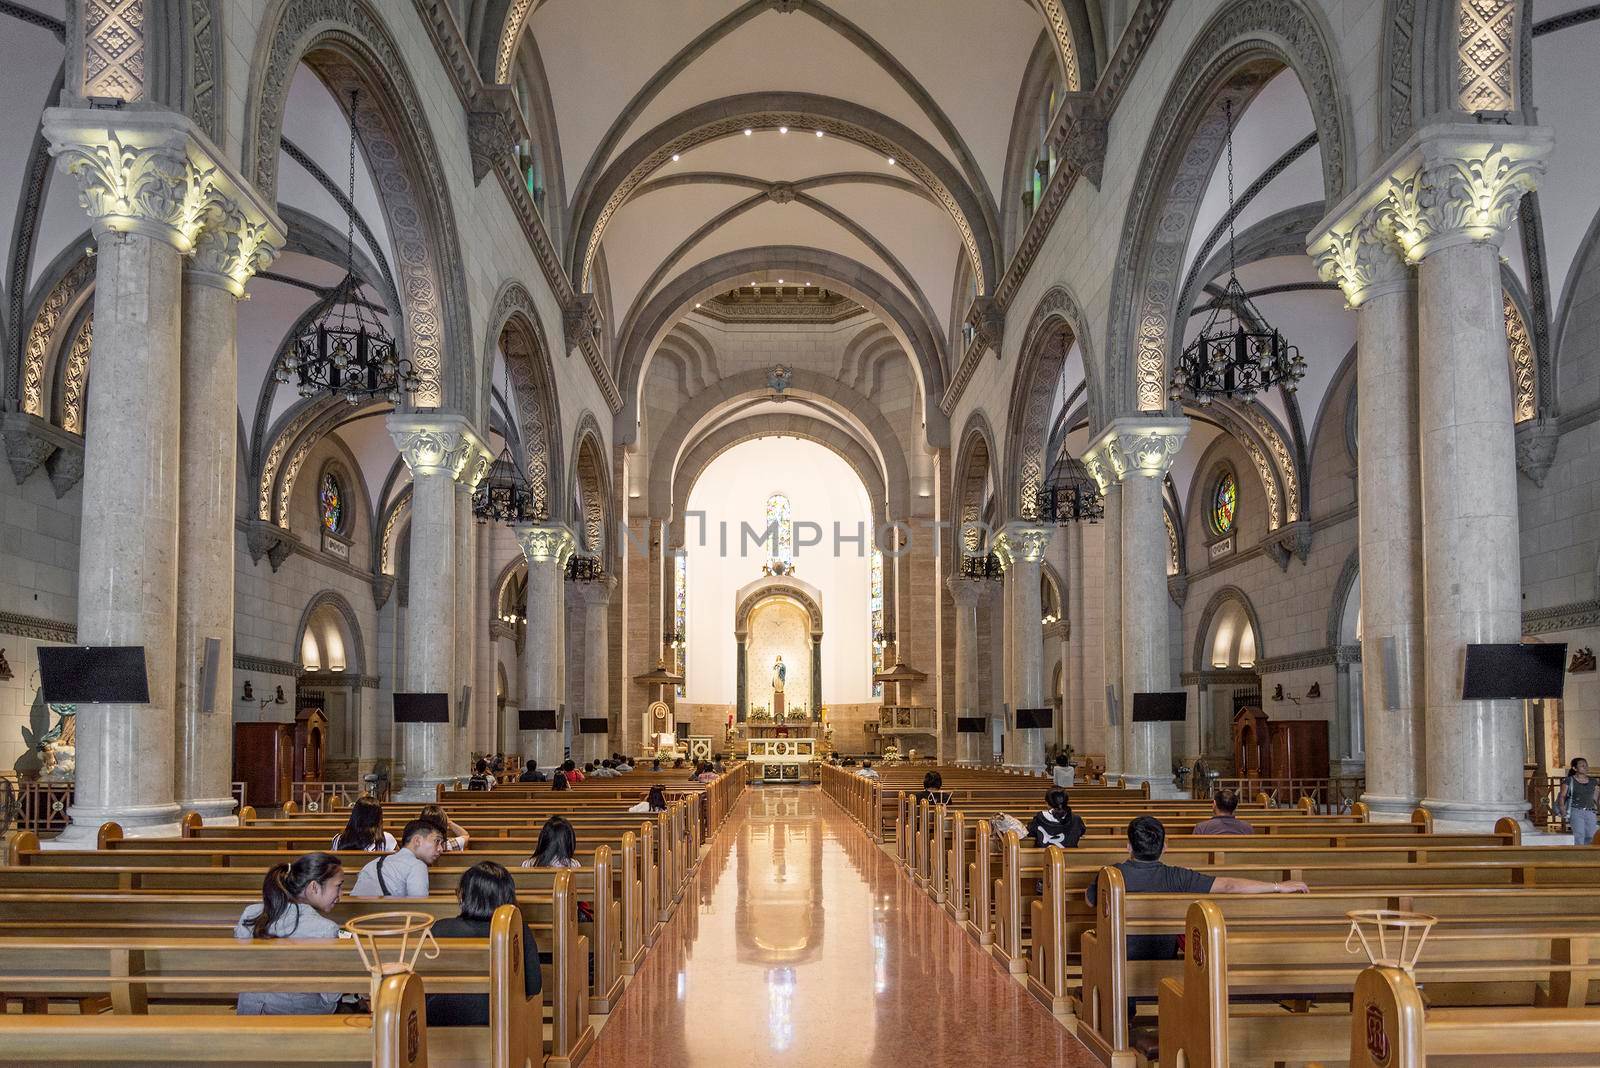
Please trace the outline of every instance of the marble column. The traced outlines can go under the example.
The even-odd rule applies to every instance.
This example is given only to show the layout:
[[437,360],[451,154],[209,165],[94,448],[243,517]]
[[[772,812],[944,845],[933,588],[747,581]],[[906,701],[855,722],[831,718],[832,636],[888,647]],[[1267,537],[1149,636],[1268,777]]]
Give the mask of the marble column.
[[1008,766],[1032,770],[1043,768],[1047,731],[1042,729],[1021,729],[1016,726],[1018,710],[1044,708],[1043,658],[1044,652],[1041,587],[1041,564],[1054,532],[1052,527],[1014,523],[1006,528],[997,541],[997,550],[1005,566],[1005,588],[1008,611],[1007,623],[1011,661],[1011,718],[1008,726],[1005,760]]
[[1068,575],[1063,608],[1067,629],[1063,661],[1067,666],[1067,683],[1064,696],[1064,714],[1068,716],[1070,727],[1062,736],[1080,758],[1087,750],[1089,739],[1087,712],[1090,705],[1086,684],[1084,637],[1088,632],[1085,597],[1087,576],[1084,564],[1084,532],[1082,523],[1074,523],[1068,529],[1067,567],[1063,574]]
[[[992,599],[999,583],[989,579],[971,579],[958,574],[947,578],[946,584],[955,606],[955,632],[956,716],[962,718],[986,717],[980,691],[978,624],[978,608]],[[992,735],[987,728],[983,734],[956,734],[954,752],[956,761],[971,764],[992,764]]]
[[[609,651],[608,628],[608,614],[614,579],[608,574],[594,581],[574,583],[582,612],[583,709],[581,716],[585,718],[608,718],[609,709],[608,688]],[[574,734],[574,750],[582,749],[582,756],[575,752],[574,758],[584,761],[604,759],[611,752],[609,732],[605,734]]]
[[1168,557],[1162,498],[1163,480],[1181,447],[1189,426],[1186,418],[1125,417],[1116,419],[1094,442],[1085,463],[1102,486],[1113,479],[1121,486],[1119,515],[1120,561],[1122,773],[1133,783],[1149,781],[1156,794],[1172,790],[1171,723],[1133,723],[1133,695],[1144,692],[1163,692],[1175,689],[1170,654],[1166,565]]
[[[483,523],[474,526],[476,562],[475,584],[478,601],[471,623],[476,635],[473,668],[474,702],[479,711],[471,745],[484,751],[518,752],[502,745],[497,715],[497,642],[489,621],[495,620],[498,608],[494,583],[498,574],[494,550],[498,525]],[[513,686],[508,681],[508,709],[512,703]]]
[[[527,619],[523,661],[526,684],[520,708],[557,711],[563,703],[560,664],[564,656],[561,621],[564,610],[564,569],[576,546],[572,531],[563,524],[535,524],[515,527],[516,536],[528,563]],[[563,742],[558,720],[558,730],[518,732],[518,748],[524,755],[536,760],[541,768],[549,768],[562,762]]]
[[461,416],[438,414],[397,413],[387,418],[388,429],[413,478],[405,662],[405,689],[410,692],[447,694],[453,721],[444,723],[397,724],[405,778],[397,799],[404,801],[431,800],[438,784],[462,773],[458,750],[457,627],[465,622],[457,619],[457,482],[489,454]]
[[[94,385],[88,396],[78,586],[78,640],[82,645],[143,647],[150,700],[144,703],[82,706],[77,717],[77,778],[70,825],[57,841],[63,847],[92,843],[100,823],[115,820],[129,836],[175,834],[180,809],[175,778],[176,721],[181,385],[185,368],[181,343],[183,256],[193,251],[206,222],[224,203],[249,197],[219,152],[184,115],[157,110],[117,112],[54,107],[45,112],[43,131],[60,166],[76,181],[96,239]],[[238,259],[255,264],[254,246],[281,237],[281,228],[270,232],[261,213],[261,229],[238,235],[252,244]],[[231,508],[227,524],[231,548]]]
[[454,513],[456,546],[454,592],[457,625],[455,629],[455,657],[456,675],[452,692],[454,701],[470,688],[466,705],[455,718],[458,775],[470,772],[470,759],[477,746],[477,721],[484,707],[492,708],[493,696],[479,693],[475,681],[475,653],[480,622],[477,610],[477,530],[472,511],[471,500],[474,483],[464,475],[456,484]]
[[1362,798],[1375,814],[1408,818],[1425,791],[1421,467],[1416,419],[1419,398],[1415,276],[1405,262],[1388,212],[1358,197],[1354,204],[1341,204],[1313,235],[1309,247],[1324,279],[1340,284],[1350,307],[1357,310],[1357,415],[1363,444],[1358,455],[1359,539],[1363,665],[1365,732],[1373,741],[1365,766],[1366,788]]
[[1107,467],[1099,486],[1104,496],[1105,516],[1102,535],[1103,591],[1103,622],[1101,630],[1103,685],[1107,691],[1103,727],[1105,767],[1107,779],[1121,775],[1124,767],[1122,739],[1125,721],[1129,713],[1122,683],[1122,606],[1121,573],[1122,548],[1121,537],[1122,499],[1121,486],[1112,481]]
[[[176,788],[180,808],[198,812],[207,824],[236,823],[231,787],[233,762],[231,683],[233,658],[237,428],[237,306],[249,277],[267,265],[286,240],[282,223],[252,194],[213,202],[183,278],[179,444],[179,515],[176,638],[175,734]],[[206,640],[214,638],[220,643],[214,692],[204,692]]]

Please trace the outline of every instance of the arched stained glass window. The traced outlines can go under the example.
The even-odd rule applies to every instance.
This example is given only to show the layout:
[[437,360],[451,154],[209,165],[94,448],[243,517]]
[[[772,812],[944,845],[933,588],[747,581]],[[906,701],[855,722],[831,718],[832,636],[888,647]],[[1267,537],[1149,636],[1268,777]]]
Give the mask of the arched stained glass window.
[[1236,519],[1238,486],[1235,477],[1231,471],[1226,471],[1218,478],[1213,489],[1210,507],[1210,520],[1213,531],[1219,535],[1225,535],[1232,531]]
[[[871,555],[871,568],[869,590],[869,606],[870,628],[873,640],[870,645],[870,675],[875,675],[885,669],[885,644],[880,638],[884,629],[884,565],[882,551],[874,550]],[[874,680],[872,684],[872,697],[883,697],[883,684]]]
[[319,487],[319,511],[323,528],[332,533],[341,533],[344,515],[344,501],[342,488],[338,479],[334,473],[330,471],[323,474]]
[[770,494],[766,503],[766,526],[763,533],[769,554],[768,563],[776,573],[786,573],[792,567],[794,560],[793,525],[791,504],[786,495],[779,493]]

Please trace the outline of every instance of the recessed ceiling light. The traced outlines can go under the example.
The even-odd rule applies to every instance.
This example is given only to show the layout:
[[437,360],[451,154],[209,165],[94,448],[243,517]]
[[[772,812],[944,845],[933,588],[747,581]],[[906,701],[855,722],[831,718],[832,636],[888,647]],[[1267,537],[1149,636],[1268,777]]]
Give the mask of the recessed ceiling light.
[[753,132],[752,128],[747,128],[743,131],[745,136],[751,136]]
[[678,162],[681,156],[677,153],[674,153],[671,158],[673,162]]
[[785,280],[781,278],[777,280],[779,285],[783,285]]
[[787,134],[789,128],[785,125],[779,127],[780,134]]
[[811,286],[811,282],[807,281],[802,284],[807,287]]
[[697,310],[701,307],[701,303],[700,302],[696,302],[694,306]]
[[815,130],[815,136],[819,138],[824,137],[824,131],[820,130]]
[[896,159],[892,156],[887,159],[888,165],[892,166],[896,165]]

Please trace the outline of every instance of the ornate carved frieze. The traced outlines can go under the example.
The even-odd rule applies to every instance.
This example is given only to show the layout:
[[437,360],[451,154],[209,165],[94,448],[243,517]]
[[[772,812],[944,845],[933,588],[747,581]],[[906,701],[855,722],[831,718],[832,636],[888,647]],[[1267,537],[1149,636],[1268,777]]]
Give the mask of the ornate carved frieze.
[[411,495],[407,494],[398,499],[390,510],[383,526],[378,548],[380,575],[393,577],[396,573],[397,559],[396,551],[397,547],[396,533],[402,521],[410,515]]
[[1518,53],[1515,13],[1517,5],[1515,0],[1459,0],[1457,7],[1456,41],[1459,107],[1466,112],[1508,112],[1514,109],[1517,78],[1516,62]]
[[131,102],[142,99],[146,94],[147,54],[145,44],[145,25],[147,0],[82,0],[80,12],[82,35],[82,61],[81,94],[84,98],[105,97]]
[[1538,414],[1536,388],[1537,370],[1533,344],[1517,303],[1508,291],[1503,296],[1504,318],[1511,366],[1515,421],[1519,423],[1532,419]]
[[531,524],[514,527],[514,533],[529,565],[550,565],[562,570],[576,549],[576,540],[570,528],[563,524]]
[[89,359],[93,343],[93,315],[92,310],[82,316],[82,321],[64,357],[60,375],[59,417],[61,426],[70,433],[82,435],[84,429],[83,416]]
[[1582,601],[1523,612],[1522,623],[1522,634],[1528,636],[1600,626],[1600,598]]
[[95,274],[95,260],[86,255],[75,262],[52,288],[29,327],[24,349],[21,382],[21,402],[23,411],[38,416],[45,416],[43,384],[46,364],[53,346],[59,343],[56,333],[64,328],[68,314],[79,297],[93,282]]
[[77,642],[77,631],[75,623],[66,622],[10,612],[0,612],[0,633],[43,641],[72,644]]
[[1556,419],[1542,417],[1519,423],[1515,429],[1515,444],[1518,469],[1538,486],[1542,487],[1557,454],[1560,433]]

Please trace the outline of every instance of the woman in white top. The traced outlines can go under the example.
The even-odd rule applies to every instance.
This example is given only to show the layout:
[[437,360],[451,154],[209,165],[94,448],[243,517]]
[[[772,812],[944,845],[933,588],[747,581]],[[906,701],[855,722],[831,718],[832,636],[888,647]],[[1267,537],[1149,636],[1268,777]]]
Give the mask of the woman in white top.
[[651,787],[645,799],[630,807],[627,811],[631,813],[643,813],[659,812],[667,810],[667,804],[664,792],[664,787],[658,784]]
[[574,856],[576,849],[576,838],[574,828],[564,817],[558,815],[550,817],[542,827],[533,856],[522,862],[522,868],[578,868],[583,865]]
[[1054,766],[1051,770],[1051,775],[1055,785],[1064,788],[1074,785],[1076,769],[1070,764],[1066,755],[1063,753],[1057,756]]
[[449,819],[444,809],[439,804],[427,804],[420,811],[420,818],[435,822],[440,830],[444,840],[444,851],[449,852],[457,852],[465,850],[470,839],[470,834],[460,825]]
[[337,850],[393,853],[397,844],[393,836],[382,828],[383,816],[382,806],[370,797],[360,797],[352,806],[346,827],[332,839],[331,848]]
[[[242,940],[276,938],[311,939],[337,939],[341,927],[326,916],[340,901],[344,868],[338,858],[327,853],[310,853],[299,858],[292,864],[280,863],[271,868],[263,881],[262,902],[246,907],[234,929],[234,936]],[[240,1015],[314,1015],[334,1013],[340,1000],[339,993],[244,992],[239,995],[236,1012]]]

